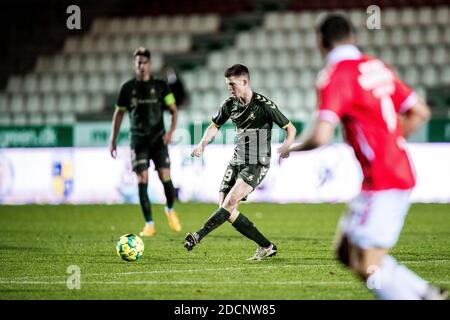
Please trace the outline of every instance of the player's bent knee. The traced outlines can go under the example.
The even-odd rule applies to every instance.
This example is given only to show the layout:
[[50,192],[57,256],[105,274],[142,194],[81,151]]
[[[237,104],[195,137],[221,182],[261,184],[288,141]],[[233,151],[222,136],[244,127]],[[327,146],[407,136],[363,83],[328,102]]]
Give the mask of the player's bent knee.
[[236,210],[235,210],[231,212],[230,216],[227,220],[229,221],[227,222],[234,223],[237,218],[239,214],[240,213]]

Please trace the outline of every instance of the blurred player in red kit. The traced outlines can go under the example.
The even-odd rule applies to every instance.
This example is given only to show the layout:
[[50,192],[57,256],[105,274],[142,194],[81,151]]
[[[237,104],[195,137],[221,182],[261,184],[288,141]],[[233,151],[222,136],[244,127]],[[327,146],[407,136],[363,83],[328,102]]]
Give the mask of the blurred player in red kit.
[[378,59],[363,54],[355,45],[355,35],[350,21],[343,15],[331,14],[324,18],[317,28],[318,47],[326,60],[326,66],[318,75],[316,83],[318,94],[318,110],[317,117],[310,133],[298,143],[291,146],[290,151],[304,151],[313,149],[331,142],[336,125],[341,122],[346,142],[352,147],[362,169],[363,179],[361,191],[357,197],[350,202],[347,214],[340,219],[335,246],[337,258],[366,282],[369,289],[380,299],[444,299],[448,297],[447,290],[434,287],[389,255],[389,250],[396,244],[410,205],[410,195],[415,183],[415,172],[404,140],[429,120],[431,114],[427,105],[417,96],[415,92],[400,80],[391,68]]

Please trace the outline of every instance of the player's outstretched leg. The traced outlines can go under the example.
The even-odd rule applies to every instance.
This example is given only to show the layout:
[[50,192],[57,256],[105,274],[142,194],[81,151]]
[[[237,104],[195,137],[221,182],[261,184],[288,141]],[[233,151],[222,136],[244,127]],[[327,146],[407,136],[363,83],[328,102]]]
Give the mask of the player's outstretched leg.
[[201,229],[196,232],[192,233],[188,233],[185,239],[184,245],[189,251],[192,250],[195,245],[203,238],[212,231],[221,225],[229,218],[230,214],[226,209],[221,207],[213,213],[209,218]]
[[232,224],[234,228],[238,231],[243,235],[257,243],[260,246],[256,249],[256,253],[251,257],[247,260],[261,260],[276,255],[277,251],[277,247],[266,238],[255,226],[246,216],[241,213],[240,212]]
[[151,204],[148,195],[147,190],[148,184],[146,183],[140,183],[138,184],[139,192],[139,196],[141,208],[145,219],[146,223],[142,231],[140,234],[141,237],[150,237],[154,235],[155,234],[155,230],[154,225],[152,218]]
[[175,193],[175,189],[172,182],[168,169],[160,169],[159,171],[160,179],[163,185],[167,203],[166,204],[165,213],[168,221],[169,227],[173,230],[177,232],[181,231],[181,224],[176,212],[174,209]]

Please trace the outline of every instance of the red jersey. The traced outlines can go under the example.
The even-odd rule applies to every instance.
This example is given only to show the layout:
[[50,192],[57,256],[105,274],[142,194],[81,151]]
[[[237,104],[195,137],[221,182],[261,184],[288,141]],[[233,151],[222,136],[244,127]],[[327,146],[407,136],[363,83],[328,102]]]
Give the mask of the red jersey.
[[398,113],[406,112],[418,100],[415,93],[397,77],[393,71],[378,59],[363,55],[353,46],[336,47],[330,54],[335,51],[333,56],[329,56],[329,64],[319,73],[317,81],[319,118],[333,123],[342,122],[344,138],[352,147],[361,166],[364,178],[362,184],[362,190],[411,189],[415,184],[415,177],[413,167],[408,154],[399,121]]

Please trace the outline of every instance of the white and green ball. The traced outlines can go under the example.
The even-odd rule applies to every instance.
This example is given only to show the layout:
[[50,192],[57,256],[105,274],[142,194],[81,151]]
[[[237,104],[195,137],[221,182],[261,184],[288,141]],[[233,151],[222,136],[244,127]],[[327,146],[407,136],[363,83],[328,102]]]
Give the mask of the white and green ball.
[[116,244],[116,251],[119,256],[126,261],[135,261],[139,260],[142,256],[144,249],[144,244],[141,238],[134,234],[127,234],[120,237]]

